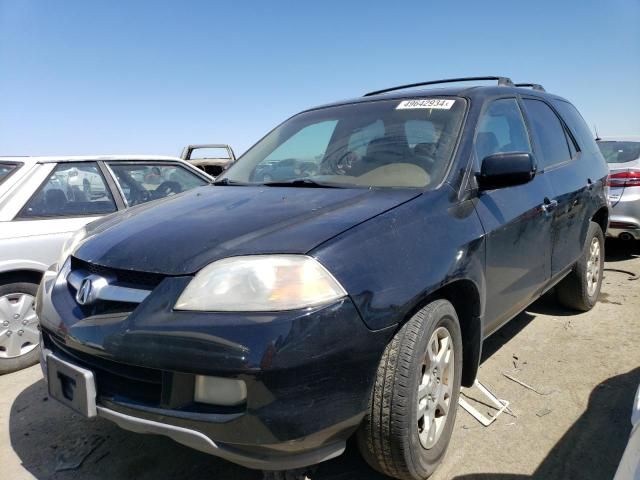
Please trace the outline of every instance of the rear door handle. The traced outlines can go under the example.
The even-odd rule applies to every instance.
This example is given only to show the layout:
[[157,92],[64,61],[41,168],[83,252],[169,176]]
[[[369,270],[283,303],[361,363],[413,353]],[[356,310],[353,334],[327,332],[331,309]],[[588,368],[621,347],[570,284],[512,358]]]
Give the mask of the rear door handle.
[[553,211],[558,205],[558,204],[557,200],[550,200],[549,198],[545,197],[544,202],[541,207],[542,209],[545,213],[549,213]]

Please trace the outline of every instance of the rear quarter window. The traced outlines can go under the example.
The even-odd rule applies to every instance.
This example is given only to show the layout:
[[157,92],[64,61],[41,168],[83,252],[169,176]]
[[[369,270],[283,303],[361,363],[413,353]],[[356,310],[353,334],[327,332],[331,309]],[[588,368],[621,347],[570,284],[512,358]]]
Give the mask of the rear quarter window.
[[567,125],[577,142],[581,150],[585,150],[594,153],[599,153],[599,150],[596,144],[594,136],[584,119],[577,109],[567,101],[557,100],[552,102],[554,106],[561,116],[564,121]]
[[16,171],[23,165],[21,163],[9,162],[0,162],[0,185],[7,179]]

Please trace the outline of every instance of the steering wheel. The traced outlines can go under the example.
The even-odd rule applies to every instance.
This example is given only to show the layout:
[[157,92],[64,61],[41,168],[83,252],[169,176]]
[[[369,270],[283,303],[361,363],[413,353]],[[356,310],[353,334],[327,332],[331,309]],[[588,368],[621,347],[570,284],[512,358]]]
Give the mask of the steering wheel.
[[177,194],[182,192],[182,187],[178,182],[174,181],[164,181],[155,189],[154,194],[154,198],[163,198],[173,194]]
[[336,159],[329,159],[322,164],[319,171],[323,174],[336,175],[348,175],[354,164],[360,160],[358,154],[353,151],[346,151]]

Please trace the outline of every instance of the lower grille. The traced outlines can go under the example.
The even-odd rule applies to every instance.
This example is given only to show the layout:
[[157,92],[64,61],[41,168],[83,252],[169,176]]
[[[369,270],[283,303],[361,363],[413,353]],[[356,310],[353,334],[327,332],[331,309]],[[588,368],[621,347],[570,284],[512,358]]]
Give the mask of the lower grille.
[[95,378],[98,397],[104,397],[118,401],[143,404],[149,406],[160,406],[162,393],[162,370],[134,366],[108,360],[68,348],[53,336],[43,331],[43,339],[45,346],[57,355],[79,366],[92,371]]

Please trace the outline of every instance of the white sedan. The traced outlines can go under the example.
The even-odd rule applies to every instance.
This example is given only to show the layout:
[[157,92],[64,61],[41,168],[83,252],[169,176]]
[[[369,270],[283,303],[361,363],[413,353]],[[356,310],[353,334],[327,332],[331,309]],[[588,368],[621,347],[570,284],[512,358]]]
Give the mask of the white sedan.
[[77,229],[102,216],[135,205],[175,194],[211,183],[212,178],[183,160],[172,157],[129,155],[124,156],[58,157],[0,157],[0,374],[23,368],[37,362],[39,335],[36,318],[32,305],[41,277],[48,267],[57,261],[64,243]]

